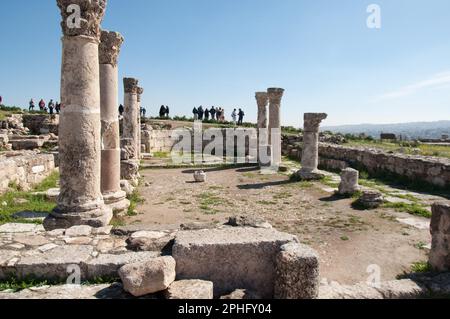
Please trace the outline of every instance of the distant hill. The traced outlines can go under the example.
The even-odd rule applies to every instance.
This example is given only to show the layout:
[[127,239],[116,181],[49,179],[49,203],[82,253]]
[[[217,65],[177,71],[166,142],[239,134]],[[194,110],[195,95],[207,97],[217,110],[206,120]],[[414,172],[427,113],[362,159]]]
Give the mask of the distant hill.
[[435,122],[420,122],[410,123],[388,124],[369,124],[351,125],[333,126],[323,127],[321,131],[330,131],[335,133],[350,134],[359,134],[363,133],[374,138],[379,138],[381,133],[392,133],[398,136],[402,135],[404,137],[410,139],[440,139],[443,134],[447,134],[450,135],[450,121],[437,121]]

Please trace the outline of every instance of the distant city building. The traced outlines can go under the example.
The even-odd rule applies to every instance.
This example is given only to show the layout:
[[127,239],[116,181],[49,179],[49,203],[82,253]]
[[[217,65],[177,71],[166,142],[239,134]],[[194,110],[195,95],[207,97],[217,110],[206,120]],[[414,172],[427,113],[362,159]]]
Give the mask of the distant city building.
[[447,134],[443,134],[441,139],[444,140],[448,140],[449,139],[449,135]]

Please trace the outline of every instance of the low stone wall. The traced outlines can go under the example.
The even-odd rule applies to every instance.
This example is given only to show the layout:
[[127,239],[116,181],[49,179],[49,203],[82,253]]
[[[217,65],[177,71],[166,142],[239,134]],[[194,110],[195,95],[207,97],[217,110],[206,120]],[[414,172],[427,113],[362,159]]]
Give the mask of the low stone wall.
[[50,154],[43,154],[32,152],[7,152],[0,155],[0,195],[8,190],[8,186],[12,183],[16,183],[22,190],[28,190],[35,185],[41,182],[53,172],[55,168],[54,156]]
[[31,133],[36,135],[54,133],[52,134],[58,135],[59,119],[59,115],[55,114],[54,115],[42,114],[26,114],[22,116],[23,120],[23,125],[30,130]]
[[[371,174],[393,174],[410,180],[423,182],[443,188],[450,188],[450,160],[444,158],[417,156],[398,154],[392,154],[379,150],[366,148],[346,147],[345,146],[321,143],[319,147],[320,165],[323,169],[338,170],[348,167],[359,168],[364,168]],[[301,138],[294,136],[283,136],[283,143],[282,148],[283,154],[297,159],[301,159],[302,153],[302,145]]]

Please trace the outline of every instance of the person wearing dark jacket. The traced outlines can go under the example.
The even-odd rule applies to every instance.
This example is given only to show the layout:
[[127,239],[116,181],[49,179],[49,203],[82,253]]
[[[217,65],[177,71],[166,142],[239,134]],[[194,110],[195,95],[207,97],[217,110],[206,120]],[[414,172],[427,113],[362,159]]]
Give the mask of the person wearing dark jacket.
[[169,118],[170,111],[169,106],[166,106],[165,109],[165,117],[168,118]]
[[210,111],[211,118],[214,122],[216,114],[216,110],[214,106],[212,106],[210,110]]
[[201,105],[198,109],[198,117],[201,122],[203,119],[204,114],[204,110],[202,106]]
[[119,109],[119,115],[122,116],[124,112],[124,107],[122,104],[120,105],[118,111]]
[[165,117],[166,109],[164,105],[161,105],[159,113],[159,117],[162,118],[164,118]]
[[242,125],[243,123],[243,119],[245,115],[242,109],[239,109],[238,116],[239,120],[238,121],[238,125]]
[[198,110],[195,106],[193,110],[194,119],[195,121],[198,120]]
[[205,110],[204,117],[205,115],[205,120],[208,121],[210,116],[210,111],[207,107]]

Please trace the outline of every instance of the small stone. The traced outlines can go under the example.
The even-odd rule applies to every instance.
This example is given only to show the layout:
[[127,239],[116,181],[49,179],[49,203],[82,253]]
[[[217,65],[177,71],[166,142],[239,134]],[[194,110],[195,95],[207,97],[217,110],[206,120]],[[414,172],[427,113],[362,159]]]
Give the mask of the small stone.
[[95,235],[110,235],[111,231],[113,227],[111,226],[104,226],[106,227],[96,228],[92,229],[92,234]]
[[247,227],[258,228],[271,229],[273,228],[271,224],[270,224],[265,220],[261,218],[252,216],[234,216],[229,218],[229,220],[227,224],[228,225],[235,227]]
[[16,258],[11,259],[7,264],[8,267],[13,267],[18,263],[20,259],[16,257]]
[[91,243],[92,239],[89,237],[70,237],[64,239],[65,243],[71,245],[87,245]]
[[8,223],[1,226],[0,227],[0,233],[30,233],[39,232],[44,230],[42,226],[42,225],[29,224],[15,223]]
[[213,299],[213,283],[209,281],[197,280],[183,280],[179,281],[176,281],[171,284],[169,288],[165,291],[165,295],[166,299],[179,299],[196,300],[204,300]]
[[220,299],[225,300],[253,300],[262,299],[254,293],[248,290],[244,289],[239,289],[237,290],[236,290],[230,294],[220,297]]
[[13,203],[16,205],[21,205],[25,204],[29,202],[28,200],[21,198],[15,198],[14,200],[13,198]]
[[65,232],[65,229],[55,229],[57,230],[53,230],[46,233],[48,235],[46,236],[55,237],[63,236]]
[[25,245],[18,243],[14,244],[11,244],[5,247],[9,249],[20,250],[26,247],[25,246]]
[[163,232],[153,231],[137,231],[139,232],[135,232],[129,237],[132,238],[141,238],[154,239],[158,239],[167,236],[167,233]]
[[119,275],[122,280],[124,290],[132,294],[133,296],[138,297],[165,290],[175,281],[176,274],[175,273],[175,260],[171,257],[159,257],[150,261],[125,265],[119,271]]
[[196,171],[194,174],[194,180],[198,183],[202,183],[206,182],[206,173],[203,171]]
[[44,245],[38,248],[39,251],[43,253],[47,252],[48,251],[49,251],[58,247],[59,246],[52,243],[50,243],[45,245]]
[[65,235],[68,236],[73,237],[90,236],[92,232],[92,227],[86,225],[82,225],[80,226],[75,226],[70,228],[65,231]]

